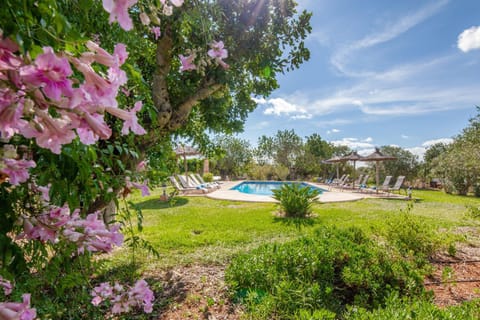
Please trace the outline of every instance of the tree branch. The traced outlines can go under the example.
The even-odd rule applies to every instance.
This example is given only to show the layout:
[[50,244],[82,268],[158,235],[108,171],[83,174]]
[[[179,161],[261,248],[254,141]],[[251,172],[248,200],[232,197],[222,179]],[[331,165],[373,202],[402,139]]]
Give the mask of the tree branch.
[[186,121],[193,107],[200,101],[208,97],[219,90],[223,88],[223,85],[214,83],[213,81],[209,81],[194,94],[188,98],[175,109],[171,115],[171,118],[169,123],[167,129],[171,130],[175,130],[182,126]]
[[153,78],[153,84],[152,93],[154,104],[158,111],[157,118],[159,128],[165,127],[170,121],[172,114],[172,107],[170,102],[167,81],[167,76],[170,71],[171,65],[171,53],[173,42],[169,31],[167,30],[157,43],[156,58],[156,69]]

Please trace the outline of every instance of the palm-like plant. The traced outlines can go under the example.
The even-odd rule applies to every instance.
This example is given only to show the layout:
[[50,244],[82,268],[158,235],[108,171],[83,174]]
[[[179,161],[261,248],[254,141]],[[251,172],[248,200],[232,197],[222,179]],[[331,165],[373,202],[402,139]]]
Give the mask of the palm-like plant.
[[279,205],[286,217],[306,217],[311,213],[311,209],[312,205],[316,198],[321,192],[317,189],[311,188],[307,186],[303,186],[297,183],[289,183],[284,185],[279,189],[273,190],[273,198],[279,201],[281,203]]

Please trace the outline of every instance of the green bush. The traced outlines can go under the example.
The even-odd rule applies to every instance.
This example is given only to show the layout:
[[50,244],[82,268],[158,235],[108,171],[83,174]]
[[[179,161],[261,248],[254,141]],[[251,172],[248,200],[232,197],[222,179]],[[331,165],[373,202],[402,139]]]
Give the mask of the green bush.
[[305,187],[298,183],[289,183],[287,184],[283,184],[280,189],[273,190],[273,198],[280,202],[280,207],[285,215],[285,216],[290,217],[305,217],[311,213],[311,209],[312,205],[316,198],[320,193],[319,189],[314,189],[309,187]]
[[280,165],[276,165],[272,168],[273,174],[276,179],[276,180],[285,181],[287,178],[290,172],[289,168],[279,164]]
[[213,174],[208,172],[203,174],[203,178],[205,182],[213,182]]
[[480,300],[476,300],[464,303],[460,305],[446,308],[440,308],[428,301],[421,299],[414,300],[408,299],[401,299],[397,296],[393,295],[387,302],[385,307],[373,310],[367,310],[363,308],[353,307],[349,307],[349,310],[344,314],[343,319],[348,320],[399,320],[410,319],[433,320],[449,320],[453,319],[472,320],[476,320],[480,319]]
[[414,258],[419,265],[427,264],[427,260],[440,246],[440,242],[438,237],[430,225],[422,218],[411,213],[413,207],[411,202],[406,209],[401,211],[388,219],[386,231],[386,237],[388,241],[398,249],[403,256]]
[[[307,314],[315,315],[332,312],[339,316],[348,305],[355,305],[369,309],[381,306],[392,292],[401,295],[421,295],[424,291],[422,284],[422,275],[411,262],[405,261],[398,255],[393,255],[365,236],[361,230],[354,228],[343,230],[332,228],[320,228],[312,235],[289,243],[265,245],[248,254],[244,254],[235,258],[227,268],[225,278],[235,297],[246,305],[248,311],[261,319],[293,319],[304,319]],[[261,317],[257,310],[262,310]]]

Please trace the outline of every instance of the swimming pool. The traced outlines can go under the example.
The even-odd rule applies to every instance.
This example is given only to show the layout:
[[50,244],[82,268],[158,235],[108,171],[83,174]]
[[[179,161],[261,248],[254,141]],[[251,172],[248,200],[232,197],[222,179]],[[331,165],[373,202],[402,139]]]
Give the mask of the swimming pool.
[[[240,192],[248,194],[261,195],[271,196],[273,194],[272,190],[281,188],[282,185],[286,183],[298,183],[296,182],[286,182],[264,181],[244,181],[229,190],[236,190]],[[321,194],[327,190],[323,189],[309,184],[301,181],[300,185],[314,189],[319,190]]]

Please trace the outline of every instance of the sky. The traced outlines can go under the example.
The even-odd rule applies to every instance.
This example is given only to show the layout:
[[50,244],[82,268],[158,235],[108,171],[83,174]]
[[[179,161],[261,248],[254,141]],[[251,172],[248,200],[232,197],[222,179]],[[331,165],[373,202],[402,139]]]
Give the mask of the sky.
[[313,29],[305,44],[311,51],[310,60],[294,71],[278,77],[280,87],[267,98],[256,98],[258,106],[245,123],[245,131],[238,137],[248,140],[254,147],[261,135],[274,136],[278,130],[293,130],[303,138],[316,133],[329,142],[346,145],[362,154],[368,154],[377,146],[392,145],[404,148],[421,157],[427,147],[436,142],[448,142],[464,128],[468,126],[468,119],[476,115],[476,105],[480,105],[480,0],[410,0],[394,1],[372,0],[298,0],[301,11],[305,9],[314,13],[311,22]]

